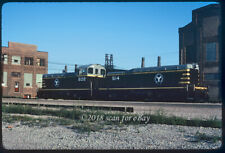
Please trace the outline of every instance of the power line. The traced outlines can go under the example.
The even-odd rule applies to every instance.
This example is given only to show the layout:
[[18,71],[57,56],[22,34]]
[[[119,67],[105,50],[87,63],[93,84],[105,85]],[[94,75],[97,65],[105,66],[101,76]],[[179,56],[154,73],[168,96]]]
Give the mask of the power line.
[[[62,65],[74,66],[76,64],[64,63],[56,62],[48,61],[49,64]],[[77,65],[79,65],[78,63]]]

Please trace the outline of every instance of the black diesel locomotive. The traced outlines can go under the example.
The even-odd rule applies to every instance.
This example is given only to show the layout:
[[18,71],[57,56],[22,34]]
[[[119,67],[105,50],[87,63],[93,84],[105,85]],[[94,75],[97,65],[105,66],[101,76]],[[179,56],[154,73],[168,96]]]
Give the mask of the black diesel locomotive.
[[98,64],[92,64],[79,67],[77,71],[73,73],[49,74],[43,75],[43,87],[38,92],[38,98],[69,99],[83,99],[106,100],[133,100],[156,101],[206,101],[208,97],[207,92],[207,87],[200,83],[199,78],[199,68],[197,64],[176,65],[155,67],[137,68],[133,69],[106,73],[106,69],[102,66]]

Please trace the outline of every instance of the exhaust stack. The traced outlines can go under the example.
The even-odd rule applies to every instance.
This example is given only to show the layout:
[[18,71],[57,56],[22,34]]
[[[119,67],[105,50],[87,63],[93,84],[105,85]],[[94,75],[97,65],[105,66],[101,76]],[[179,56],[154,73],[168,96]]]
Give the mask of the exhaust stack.
[[161,58],[162,57],[158,56],[158,60],[157,65],[159,68],[161,65]]
[[141,68],[144,68],[145,60],[144,56],[143,58],[142,56]]
[[77,64],[75,64],[75,73],[78,73]]
[[64,72],[67,73],[67,65],[65,65],[65,69]]

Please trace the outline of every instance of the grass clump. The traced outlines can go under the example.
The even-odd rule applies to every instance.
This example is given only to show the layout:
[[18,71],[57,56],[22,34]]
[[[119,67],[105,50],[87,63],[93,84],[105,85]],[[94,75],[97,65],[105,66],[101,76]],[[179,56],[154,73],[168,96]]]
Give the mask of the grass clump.
[[33,121],[34,119],[30,117],[26,116],[16,116],[6,115],[2,115],[2,120],[3,122],[12,123],[19,122],[17,121],[26,122]]
[[10,123],[21,122],[19,123],[23,125],[34,126],[45,127],[49,126],[49,120],[44,119],[40,118],[35,118],[31,117],[24,115],[26,116],[7,115],[3,114],[5,115],[2,116],[2,121],[5,122]]
[[2,112],[7,113],[16,113],[23,114],[40,115],[49,115],[61,117],[72,119],[76,119],[74,120],[80,119],[80,118],[82,114],[78,109],[68,110],[67,110],[63,108],[59,110],[43,109],[36,108],[32,108],[31,106],[14,105],[10,105],[6,106],[7,105],[2,105]]
[[207,135],[204,133],[200,133],[198,130],[195,135],[196,141],[196,142],[205,141],[214,143],[218,141],[222,141],[222,137],[220,136],[213,136]]
[[78,132],[84,133],[87,132],[87,133],[94,132],[101,130],[104,126],[105,125],[93,123],[87,122],[83,122],[85,123],[77,123],[75,124],[70,128],[78,130]]

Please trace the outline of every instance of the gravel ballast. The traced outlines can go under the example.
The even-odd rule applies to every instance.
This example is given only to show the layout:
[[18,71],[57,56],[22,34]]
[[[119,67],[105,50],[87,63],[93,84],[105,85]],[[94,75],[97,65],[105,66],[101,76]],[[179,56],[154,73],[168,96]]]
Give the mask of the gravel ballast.
[[[56,149],[101,149],[218,149],[222,144],[221,139],[215,142],[203,140],[198,140],[196,137],[196,132],[202,133],[208,136],[222,136],[222,130],[218,128],[192,127],[175,125],[155,124],[129,125],[118,126],[116,125],[105,125],[104,129],[96,132],[82,133],[76,130],[71,128],[71,126],[56,126],[42,127],[34,126],[30,127],[27,125],[21,125],[20,122],[12,123],[8,123],[2,122],[2,137],[3,147],[6,149],[17,149],[21,150],[26,149],[51,149],[49,150]],[[11,126],[12,128],[7,127]]]

